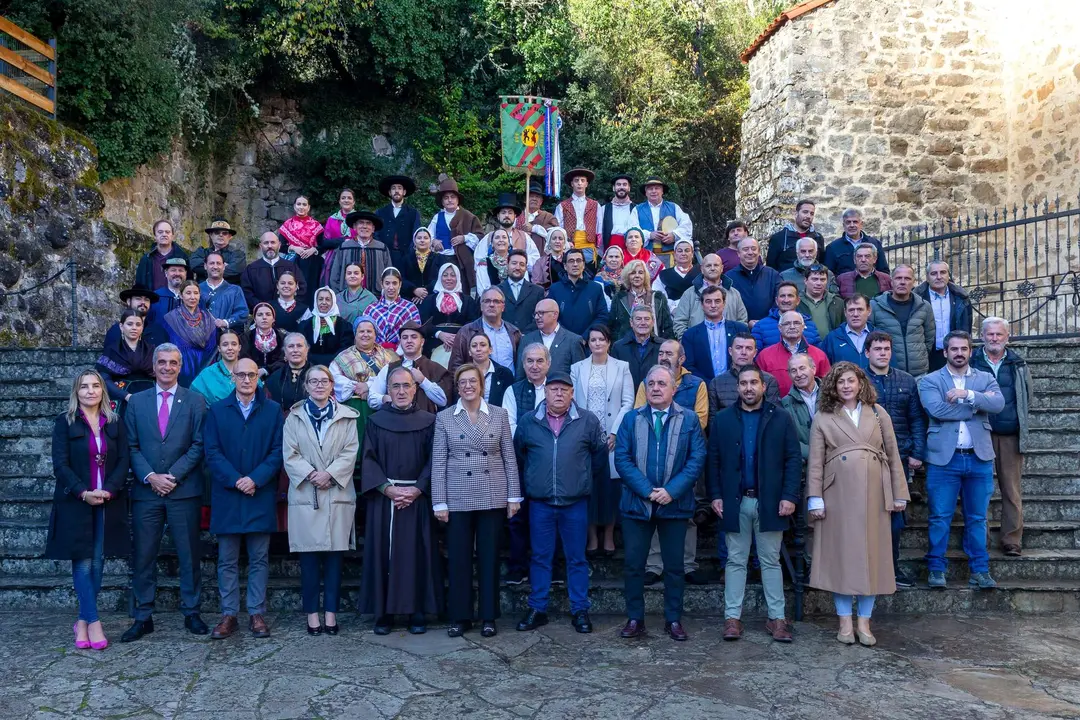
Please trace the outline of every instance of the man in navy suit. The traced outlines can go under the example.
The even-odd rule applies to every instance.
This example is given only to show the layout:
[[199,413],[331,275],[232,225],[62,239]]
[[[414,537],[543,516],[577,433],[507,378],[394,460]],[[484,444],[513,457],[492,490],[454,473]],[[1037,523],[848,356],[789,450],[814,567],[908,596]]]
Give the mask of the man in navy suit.
[[987,550],[987,511],[994,488],[993,471],[994,452],[989,415],[1001,412],[1004,407],[1004,397],[993,374],[970,367],[971,336],[963,331],[952,331],[944,339],[947,366],[926,375],[919,381],[919,397],[930,419],[926,457],[928,468],[926,487],[929,510],[929,549],[926,555],[930,588],[945,588],[946,550],[957,499],[961,494],[964,525],[963,548],[968,557],[971,574],[968,584],[986,590],[997,586],[989,572],[989,556]]
[[728,370],[729,350],[737,333],[749,331],[747,324],[723,319],[727,292],[722,286],[711,286],[704,289],[701,295],[702,306],[705,317],[704,321],[688,329],[681,339],[686,358],[684,367],[693,374],[707,382]]

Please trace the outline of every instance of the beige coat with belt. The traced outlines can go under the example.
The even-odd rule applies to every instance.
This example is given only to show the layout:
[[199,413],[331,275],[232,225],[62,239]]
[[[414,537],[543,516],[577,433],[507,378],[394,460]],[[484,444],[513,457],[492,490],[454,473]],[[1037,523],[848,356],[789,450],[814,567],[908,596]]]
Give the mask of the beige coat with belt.
[[813,587],[848,595],[868,595],[891,594],[896,590],[891,541],[891,511],[895,500],[909,500],[909,494],[891,420],[882,406],[867,407],[863,405],[857,428],[841,409],[833,413],[817,412],[811,429],[806,497],[822,497],[825,505],[825,519],[814,522],[813,555],[810,583]]
[[[286,419],[283,432],[284,467],[290,482],[288,494],[288,528],[290,552],[342,551],[355,549],[355,522],[356,494],[353,477],[359,446],[356,423],[358,412],[347,405],[336,404],[333,417],[325,431],[321,446],[301,401],[292,407]],[[314,470],[328,472],[335,480],[328,490],[319,490],[305,478]]]

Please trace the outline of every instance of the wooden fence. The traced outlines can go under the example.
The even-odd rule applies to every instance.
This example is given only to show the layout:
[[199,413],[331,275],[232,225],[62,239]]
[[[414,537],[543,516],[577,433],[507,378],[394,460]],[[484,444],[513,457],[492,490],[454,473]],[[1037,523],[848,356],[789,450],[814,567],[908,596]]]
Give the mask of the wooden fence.
[[0,17],[0,90],[12,95],[55,117],[56,113],[56,44],[55,39],[45,42],[32,35],[5,18]]

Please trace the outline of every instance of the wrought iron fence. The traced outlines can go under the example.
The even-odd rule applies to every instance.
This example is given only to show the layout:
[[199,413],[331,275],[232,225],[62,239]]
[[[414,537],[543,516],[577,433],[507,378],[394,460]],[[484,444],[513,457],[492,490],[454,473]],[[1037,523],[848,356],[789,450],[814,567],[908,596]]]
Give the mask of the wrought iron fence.
[[1080,336],[1080,199],[1078,195],[1077,204],[1045,201],[1041,204],[985,212],[902,231],[881,238],[891,267],[905,262],[915,268],[917,278],[923,279],[927,264],[935,260],[943,260],[949,263],[953,281],[968,291],[976,314],[975,331],[983,317],[997,316],[1009,320],[1011,337],[1054,339]]

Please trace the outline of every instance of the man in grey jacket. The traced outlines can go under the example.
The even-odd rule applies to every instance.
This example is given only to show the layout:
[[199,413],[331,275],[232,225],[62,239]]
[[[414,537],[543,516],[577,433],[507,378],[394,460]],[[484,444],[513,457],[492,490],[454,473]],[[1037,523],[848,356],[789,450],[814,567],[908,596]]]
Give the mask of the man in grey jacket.
[[971,574],[968,584],[986,590],[997,586],[989,572],[989,557],[986,546],[988,506],[993,490],[993,462],[995,455],[991,436],[989,415],[1001,412],[1005,403],[999,385],[992,374],[969,367],[972,346],[970,335],[962,331],[952,331],[944,339],[947,365],[919,380],[919,397],[930,419],[927,443],[927,498],[929,509],[929,549],[926,555],[930,588],[946,588],[946,552],[952,520],[958,498],[961,494],[964,525],[963,548],[968,557]]
[[545,400],[535,410],[523,413],[518,424],[515,443],[523,474],[523,488],[528,499],[530,536],[532,550],[529,576],[531,584],[527,613],[517,627],[518,631],[530,631],[546,624],[556,535],[561,539],[567,567],[567,581],[574,627],[578,633],[590,633],[593,627],[588,615],[590,604],[588,596],[589,571],[585,553],[588,528],[588,499],[594,484],[605,479],[608,460],[607,437],[598,419],[593,413],[582,410],[573,401],[573,385],[569,375],[562,372],[548,373],[544,388]]
[[871,316],[870,324],[876,329],[889,333],[894,339],[892,365],[918,378],[930,370],[929,356],[935,345],[935,324],[933,311],[929,303],[913,293],[915,275],[912,266],[902,264],[895,267],[892,272],[892,290],[888,293],[883,293],[872,299],[870,304]]
[[744,323],[748,321],[747,311],[741,295],[732,285],[730,280],[723,275],[723,262],[717,254],[709,254],[702,259],[701,273],[692,283],[691,287],[684,292],[673,313],[673,328],[677,339],[681,339],[686,330],[704,321],[704,312],[702,302],[702,291],[709,286],[721,286],[726,290],[724,319]]

